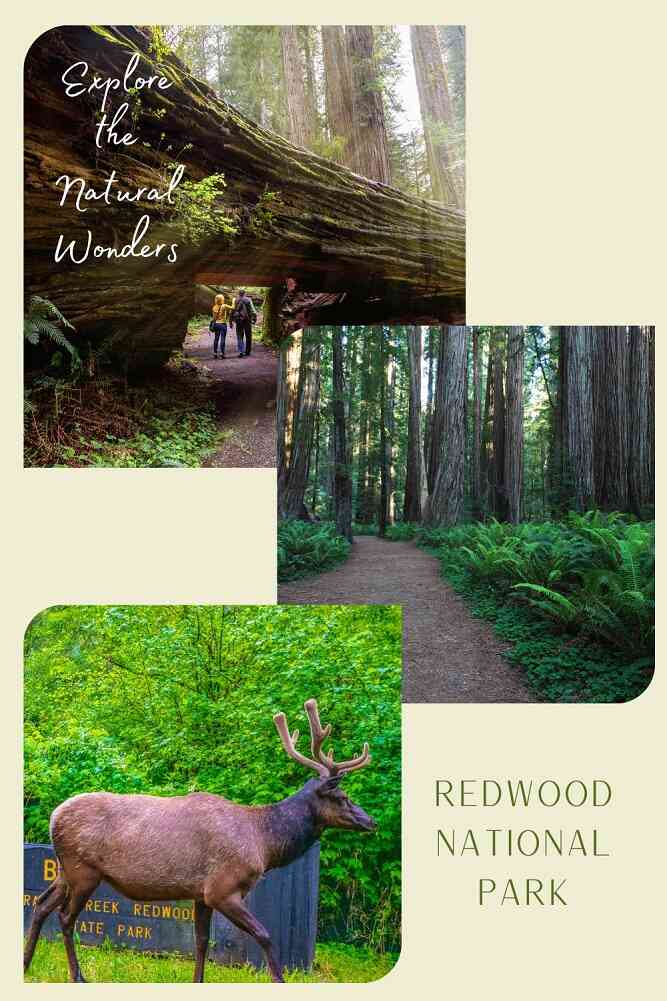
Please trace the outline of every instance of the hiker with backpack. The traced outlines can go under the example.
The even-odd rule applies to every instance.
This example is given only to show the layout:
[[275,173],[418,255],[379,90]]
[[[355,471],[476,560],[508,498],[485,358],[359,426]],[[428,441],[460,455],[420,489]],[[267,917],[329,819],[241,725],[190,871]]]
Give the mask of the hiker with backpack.
[[246,357],[251,354],[252,346],[252,325],[257,321],[257,314],[251,299],[246,294],[245,290],[240,290],[234,303],[231,318],[235,325],[239,352],[239,357]]

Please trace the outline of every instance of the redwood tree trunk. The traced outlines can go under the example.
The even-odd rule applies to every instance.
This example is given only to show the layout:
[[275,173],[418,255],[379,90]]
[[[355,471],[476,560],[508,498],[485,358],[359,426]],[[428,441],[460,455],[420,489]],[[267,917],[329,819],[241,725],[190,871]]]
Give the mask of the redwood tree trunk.
[[281,347],[279,354],[277,382],[276,413],[277,445],[277,471],[279,503],[287,482],[290,461],[299,388],[299,376],[303,335],[301,330],[291,335]]
[[361,358],[359,422],[360,426],[358,455],[357,460],[357,479],[356,520],[362,523],[368,523],[372,518],[370,496],[370,436],[371,376],[370,369],[372,356],[370,336],[367,331],[364,337]]
[[494,331],[492,335],[493,398],[493,506],[495,517],[502,521],[506,520],[508,515],[508,501],[505,477],[506,423],[504,374],[504,359],[503,344],[506,336],[499,331]]
[[480,473],[482,485],[482,509],[484,515],[493,510],[493,464],[492,443],[493,399],[493,334],[489,343],[487,363],[485,398],[482,426],[482,445],[481,450]]
[[565,342],[565,369],[564,432],[566,489],[569,488],[575,510],[582,512],[594,507],[595,497],[594,470],[594,434],[592,360],[592,346],[595,329],[590,327],[561,327],[561,343]]
[[344,371],[342,333],[339,327],[332,332],[332,366],[333,396],[332,402],[333,422],[333,490],[334,518],[338,532],[351,542],[352,538],[352,482],[349,471],[346,435]]
[[452,159],[450,152],[454,130],[454,119],[447,81],[447,77],[436,25],[412,25],[410,30],[413,57],[420,104],[433,198],[453,206],[462,207],[464,194],[459,188],[452,170]]
[[463,511],[464,489],[465,430],[464,414],[466,387],[465,382],[466,360],[466,329],[462,327],[448,327],[444,333],[444,367],[445,377],[441,384],[443,420],[442,448],[440,453],[434,489],[429,501],[429,523],[436,525],[454,525],[460,520]]
[[427,467],[427,483],[429,498],[434,490],[439,461],[443,450],[445,384],[447,360],[445,353],[446,336],[444,326],[439,331],[438,359],[433,407],[433,413],[429,438],[429,451]]
[[473,430],[472,453],[472,512],[474,520],[481,520],[482,515],[481,462],[482,443],[481,430],[481,371],[480,334],[478,328],[474,328],[472,338],[473,370]]
[[391,180],[385,119],[381,93],[378,84],[378,72],[374,52],[373,27],[364,25],[349,25],[346,29],[346,39],[352,79],[353,111],[353,140],[351,165],[359,174],[388,185]]
[[596,505],[603,509],[626,511],[628,507],[629,487],[628,475],[630,422],[628,372],[629,345],[627,327],[604,327],[593,330],[592,371],[593,375],[595,460],[594,464]]
[[312,448],[316,414],[319,401],[320,367],[320,343],[315,337],[306,336],[302,345],[299,381],[299,393],[287,480],[279,500],[281,516],[286,519],[303,519],[308,517],[305,501],[305,496]]
[[524,432],[523,427],[524,405],[523,406],[524,332],[523,327],[511,327],[508,336],[506,409],[505,464],[505,481],[508,505],[508,520],[513,524],[517,524],[521,521],[523,482]]
[[420,327],[415,327],[407,333],[409,380],[408,422],[407,439],[406,474],[403,518],[407,522],[420,522],[422,515],[422,501],[425,490],[425,483],[421,426],[421,383],[422,335]]
[[288,112],[288,139],[298,147],[308,148],[313,137],[312,128],[313,123],[308,121],[306,102],[306,92],[304,84],[305,69],[296,26],[292,25],[281,25],[280,30],[281,46]]
[[387,418],[388,365],[387,350],[387,341],[385,336],[381,335],[381,355],[382,363],[380,377],[380,499],[379,507],[378,532],[380,537],[384,537],[388,523],[389,493],[388,449]]
[[338,25],[326,26],[321,27],[325,83],[326,116],[331,140],[341,140],[340,150],[333,156],[337,161],[352,167],[352,145],[354,126],[353,120],[352,81],[345,37],[345,29]]
[[652,448],[654,439],[652,391],[654,382],[653,364],[654,332],[651,327],[631,327],[630,332],[630,357],[629,362],[630,382],[629,386],[631,414],[629,483],[631,508],[640,517],[647,517],[647,508],[654,506],[654,457]]

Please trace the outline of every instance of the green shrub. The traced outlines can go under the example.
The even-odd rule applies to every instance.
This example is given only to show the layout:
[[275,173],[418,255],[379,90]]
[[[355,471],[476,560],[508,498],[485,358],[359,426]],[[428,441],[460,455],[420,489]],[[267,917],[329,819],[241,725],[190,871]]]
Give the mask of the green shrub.
[[345,560],[349,554],[350,544],[338,534],[334,524],[325,522],[310,523],[298,520],[290,520],[280,524],[278,530],[278,581],[283,582],[322,572]]
[[388,526],[385,535],[386,538],[391,541],[408,541],[414,539],[419,527],[417,524],[406,522],[398,522],[398,523]]

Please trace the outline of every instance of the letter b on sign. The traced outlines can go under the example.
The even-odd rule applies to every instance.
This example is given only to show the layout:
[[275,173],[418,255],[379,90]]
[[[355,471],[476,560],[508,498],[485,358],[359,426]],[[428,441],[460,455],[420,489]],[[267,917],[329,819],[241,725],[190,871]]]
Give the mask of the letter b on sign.
[[57,860],[50,858],[44,858],[43,863],[43,879],[47,882],[52,882],[57,876]]

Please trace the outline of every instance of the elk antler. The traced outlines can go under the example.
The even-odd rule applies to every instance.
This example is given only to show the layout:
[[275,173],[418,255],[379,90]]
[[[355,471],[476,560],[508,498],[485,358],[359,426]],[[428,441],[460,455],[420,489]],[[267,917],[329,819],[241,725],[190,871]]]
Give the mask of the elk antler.
[[322,745],[331,732],[330,724],[323,726],[320,721],[316,699],[309,699],[303,704],[309,720],[311,736],[311,750],[313,758],[308,758],[295,749],[299,734],[297,729],[290,735],[285,714],[281,712],[276,714],[273,718],[285,750],[289,756],[303,765],[314,769],[323,777],[339,777],[364,766],[370,762],[369,745],[365,741],[362,753],[353,759],[338,763],[334,761],[332,748],[325,754],[322,749]]

